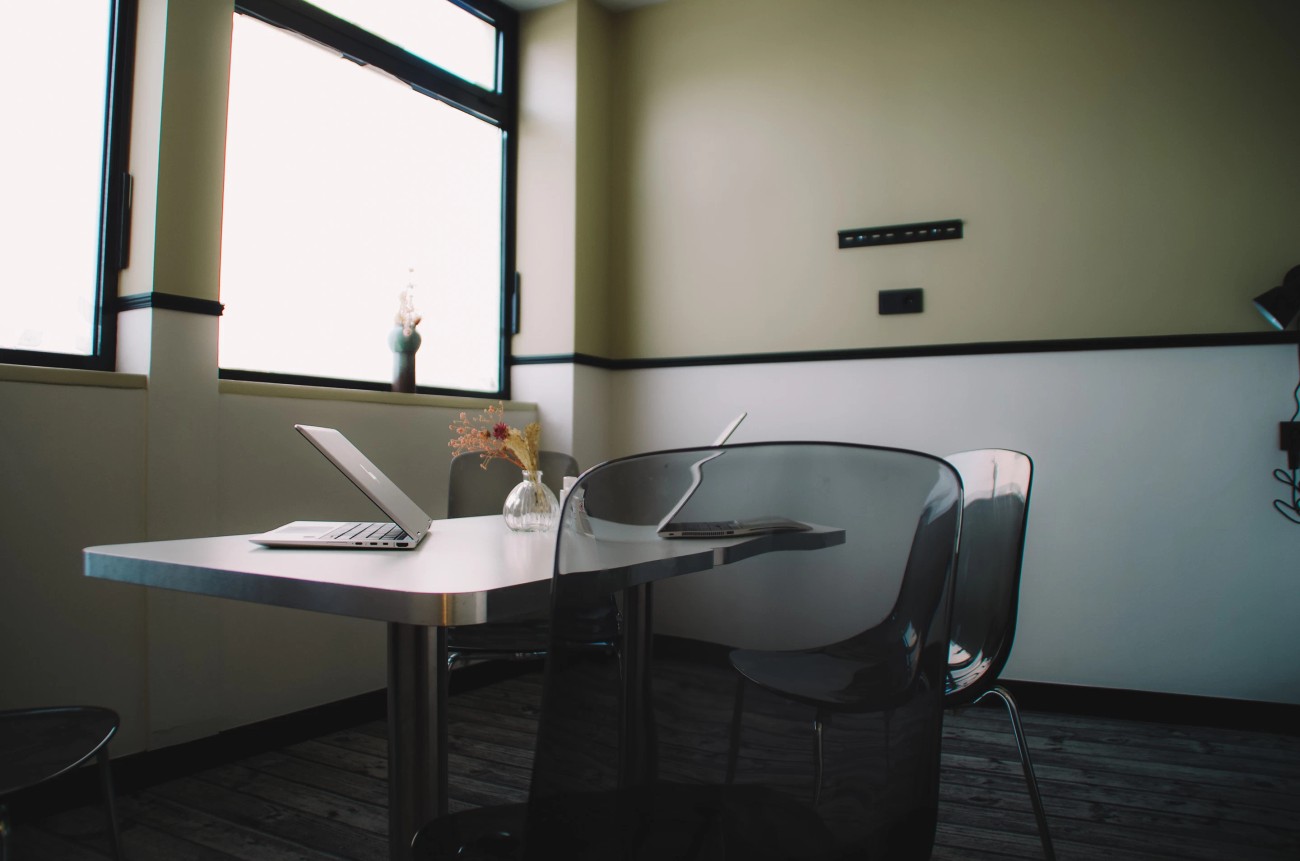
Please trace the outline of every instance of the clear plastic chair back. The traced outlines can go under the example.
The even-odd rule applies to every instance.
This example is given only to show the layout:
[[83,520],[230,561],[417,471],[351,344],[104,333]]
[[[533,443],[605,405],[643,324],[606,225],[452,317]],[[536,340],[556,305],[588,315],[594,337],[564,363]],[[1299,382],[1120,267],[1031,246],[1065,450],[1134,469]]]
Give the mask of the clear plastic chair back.
[[[601,464],[582,476],[562,509],[552,599],[552,637],[523,848],[523,857],[816,859],[928,857],[936,821],[942,700],[948,655],[950,592],[961,513],[961,481],[946,461],[916,452],[836,443],[765,443],[652,453]],[[759,692],[748,698],[735,780],[727,782],[728,742],[738,675],[728,660],[736,649],[764,649],[827,656],[826,671],[847,676],[822,680],[853,702],[832,717],[826,773],[814,804],[808,730],[817,705]],[[623,648],[624,660],[593,655],[565,637],[565,618],[577,617],[611,591],[620,591],[627,637],[642,639]],[[671,520],[709,523],[780,517],[808,525],[808,529],[717,539],[660,537],[659,528]]]
[[1009,655],[1015,631],[1021,569],[1033,467],[1031,459],[1023,453],[1008,450],[988,449],[953,454],[946,458],[960,472],[965,490],[962,532],[955,585],[948,688],[949,706],[973,701],[994,685]]

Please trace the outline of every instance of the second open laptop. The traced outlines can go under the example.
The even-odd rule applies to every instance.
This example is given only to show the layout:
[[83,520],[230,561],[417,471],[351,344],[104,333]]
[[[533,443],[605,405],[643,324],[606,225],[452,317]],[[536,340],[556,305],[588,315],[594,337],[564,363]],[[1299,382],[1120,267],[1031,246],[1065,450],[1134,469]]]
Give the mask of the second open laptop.
[[[698,489],[703,479],[703,468],[706,463],[720,456],[723,452],[715,452],[704,457],[691,466],[692,481],[686,492],[661,521],[657,529],[659,536],[666,538],[716,538],[752,535],[786,531],[801,531],[809,529],[809,525],[783,517],[765,517],[740,520],[710,521],[680,521],[674,520]],[[717,447],[725,444],[747,414],[742,412],[722,432],[712,445]]]
[[253,542],[269,547],[408,550],[416,548],[429,532],[431,518],[366,457],[340,432],[331,428],[295,425],[296,429],[380,508],[394,522],[295,521],[252,538]]

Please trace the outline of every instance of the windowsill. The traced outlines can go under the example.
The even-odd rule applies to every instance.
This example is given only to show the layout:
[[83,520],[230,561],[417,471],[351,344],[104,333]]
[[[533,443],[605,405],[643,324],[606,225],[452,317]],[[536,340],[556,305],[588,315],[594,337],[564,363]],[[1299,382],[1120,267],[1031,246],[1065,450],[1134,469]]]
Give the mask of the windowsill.
[[110,388],[147,389],[148,379],[146,375],[29,365],[0,364],[0,382],[16,382]]
[[[389,392],[355,389],[235,380],[219,380],[219,393],[246,396],[374,403],[428,407],[439,407],[459,409],[481,409],[485,404],[499,402],[497,398],[482,398]],[[503,401],[507,409],[536,409],[536,403],[518,401]]]

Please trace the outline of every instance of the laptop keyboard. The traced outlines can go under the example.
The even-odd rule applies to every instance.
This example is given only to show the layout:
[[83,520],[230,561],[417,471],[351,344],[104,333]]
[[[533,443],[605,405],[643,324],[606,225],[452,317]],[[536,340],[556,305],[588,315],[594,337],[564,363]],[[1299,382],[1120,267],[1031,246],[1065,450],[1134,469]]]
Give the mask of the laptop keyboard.
[[355,522],[344,524],[325,537],[330,540],[351,540],[380,541],[408,539],[409,537],[401,527],[394,523],[386,523]]

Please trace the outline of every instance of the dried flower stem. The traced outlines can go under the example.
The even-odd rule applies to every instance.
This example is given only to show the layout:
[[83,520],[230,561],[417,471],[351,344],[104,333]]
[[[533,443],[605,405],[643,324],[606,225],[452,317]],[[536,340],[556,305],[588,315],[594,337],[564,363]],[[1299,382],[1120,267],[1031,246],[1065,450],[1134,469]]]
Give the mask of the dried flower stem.
[[500,403],[473,415],[462,412],[457,422],[449,426],[457,435],[447,444],[453,449],[453,455],[474,452],[479,453],[482,459],[482,467],[486,469],[489,461],[495,458],[503,458],[529,474],[536,473],[539,463],[540,437],[541,429],[537,422],[529,423],[522,432],[504,422],[504,406]]

